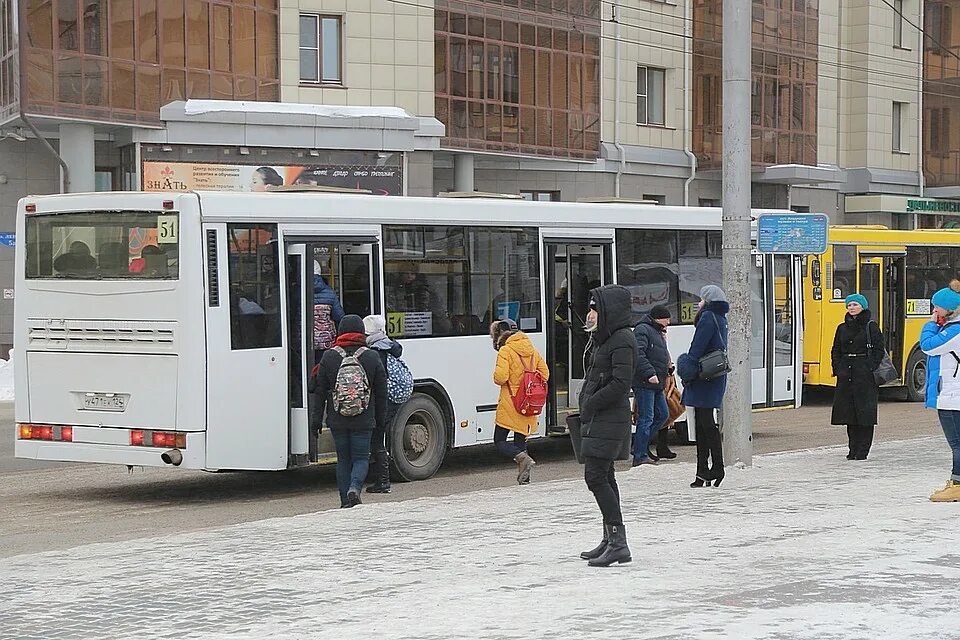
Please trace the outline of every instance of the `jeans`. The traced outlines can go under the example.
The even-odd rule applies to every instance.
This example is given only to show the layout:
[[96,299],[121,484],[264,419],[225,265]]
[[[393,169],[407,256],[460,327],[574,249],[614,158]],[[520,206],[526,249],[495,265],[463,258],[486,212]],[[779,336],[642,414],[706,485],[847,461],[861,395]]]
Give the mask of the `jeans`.
[[513,432],[513,443],[508,442],[507,439],[510,430],[497,425],[494,432],[494,441],[498,452],[502,455],[512,459],[526,450],[526,442],[527,436],[517,432]]
[[947,441],[952,451],[952,474],[951,479],[960,483],[960,410],[938,410],[938,415]]
[[[723,473],[724,468],[721,437],[719,429],[716,422],[713,408],[698,408],[694,409],[696,426],[697,466],[697,477],[706,480],[712,480],[715,474]],[[712,458],[712,467],[708,463],[708,458]]]
[[633,458],[636,462],[649,457],[649,447],[651,439],[665,423],[669,416],[669,411],[663,391],[654,389],[640,388],[634,388],[634,395],[638,413],[638,419],[634,436]]
[[584,476],[587,487],[593,493],[602,514],[604,524],[623,526],[623,520],[620,505],[620,498],[619,489],[615,477],[614,460],[587,456],[584,459]]
[[368,472],[372,430],[352,430],[331,428],[337,454],[336,477],[342,504],[346,503],[348,490],[353,489],[359,492]]

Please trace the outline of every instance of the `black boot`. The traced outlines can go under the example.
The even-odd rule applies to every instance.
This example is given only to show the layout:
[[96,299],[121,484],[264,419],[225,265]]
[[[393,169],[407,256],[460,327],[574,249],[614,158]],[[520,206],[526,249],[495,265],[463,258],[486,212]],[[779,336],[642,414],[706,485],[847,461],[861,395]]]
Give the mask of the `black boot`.
[[608,543],[602,554],[598,557],[589,561],[589,566],[600,567],[606,567],[616,562],[621,564],[631,562],[632,558],[631,553],[627,545],[625,530],[622,524],[608,525],[609,532],[608,535]]
[[660,430],[657,437],[657,444],[656,446],[657,454],[660,458],[669,460],[677,458],[677,453],[671,451],[668,446],[668,429],[665,428]]
[[592,560],[601,556],[608,544],[608,528],[606,524],[603,525],[603,536],[601,541],[598,546],[593,549],[588,551],[584,551],[580,553],[580,558],[584,560]]
[[376,468],[373,475],[374,483],[366,488],[367,493],[390,493],[391,489],[389,474],[390,473],[389,464],[389,456],[386,450],[375,453],[376,463]]

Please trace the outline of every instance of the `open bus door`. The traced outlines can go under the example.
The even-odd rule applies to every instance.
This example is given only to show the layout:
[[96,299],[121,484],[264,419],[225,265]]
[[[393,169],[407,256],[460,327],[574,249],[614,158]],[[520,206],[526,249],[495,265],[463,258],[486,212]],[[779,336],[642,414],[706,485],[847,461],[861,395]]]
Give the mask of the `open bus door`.
[[281,264],[277,224],[220,223],[203,225],[207,253],[206,284],[206,386],[207,401],[206,468],[214,469],[282,470],[288,466],[287,395],[287,353],[282,326]]
[[379,272],[378,245],[375,237],[346,237],[326,236],[314,237],[298,234],[294,236],[286,235],[286,281],[288,286],[285,311],[287,336],[290,344],[288,369],[290,454],[291,465],[330,460],[336,453],[329,429],[318,438],[312,433],[311,422],[313,397],[309,393],[310,374],[321,352],[315,349],[314,334],[315,307],[314,302],[315,279],[318,275],[334,290],[346,314],[355,314],[361,317],[380,312],[378,277]]
[[906,295],[905,286],[905,251],[901,252],[861,253],[859,260],[859,292],[867,298],[873,319],[877,322],[883,333],[885,346],[899,372],[903,373],[904,329]]
[[566,429],[566,417],[577,411],[579,393],[585,378],[583,359],[589,336],[585,330],[590,290],[612,281],[612,248],[610,243],[584,239],[581,243],[565,239],[545,242],[545,271],[547,275],[546,290],[553,293],[550,320],[547,324],[547,362],[551,372],[547,422],[552,431],[561,432]]

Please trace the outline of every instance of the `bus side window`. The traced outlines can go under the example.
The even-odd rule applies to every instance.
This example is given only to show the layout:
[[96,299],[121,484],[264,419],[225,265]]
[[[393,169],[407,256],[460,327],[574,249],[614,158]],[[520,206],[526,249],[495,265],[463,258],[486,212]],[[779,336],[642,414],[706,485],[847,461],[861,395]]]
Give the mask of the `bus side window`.
[[277,264],[277,224],[228,224],[227,231],[228,253],[228,274],[230,295],[231,329],[231,345],[234,350],[281,347],[280,313],[279,306],[279,270]]

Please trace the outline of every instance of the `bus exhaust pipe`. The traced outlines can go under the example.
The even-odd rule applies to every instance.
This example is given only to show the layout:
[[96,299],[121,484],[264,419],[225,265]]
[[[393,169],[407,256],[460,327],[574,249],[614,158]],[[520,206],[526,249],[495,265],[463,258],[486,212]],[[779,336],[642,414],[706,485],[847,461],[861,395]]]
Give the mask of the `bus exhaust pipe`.
[[183,459],[181,451],[178,449],[172,449],[161,454],[161,459],[164,463],[169,464],[173,466],[179,466],[182,462]]

